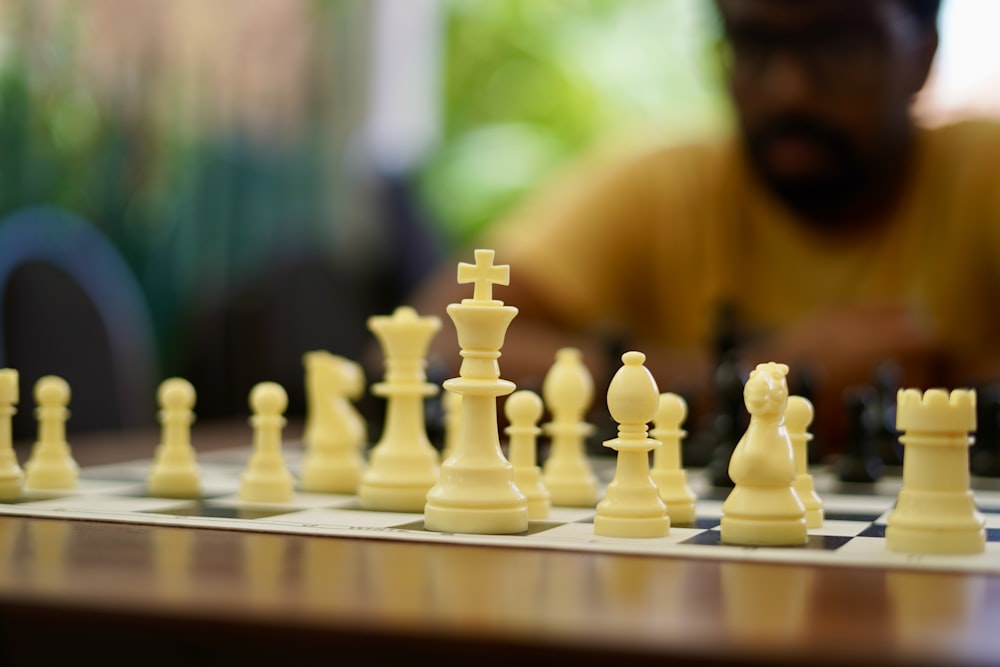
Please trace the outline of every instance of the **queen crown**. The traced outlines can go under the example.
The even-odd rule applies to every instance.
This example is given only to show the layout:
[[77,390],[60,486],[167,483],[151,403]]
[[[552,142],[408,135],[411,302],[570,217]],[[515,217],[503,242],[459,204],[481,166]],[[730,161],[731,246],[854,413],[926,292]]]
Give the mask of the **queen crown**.
[[959,389],[949,392],[939,388],[930,389],[923,393],[917,389],[899,389],[897,396],[896,428],[900,431],[946,432],[971,432],[976,430],[976,392],[972,389]]

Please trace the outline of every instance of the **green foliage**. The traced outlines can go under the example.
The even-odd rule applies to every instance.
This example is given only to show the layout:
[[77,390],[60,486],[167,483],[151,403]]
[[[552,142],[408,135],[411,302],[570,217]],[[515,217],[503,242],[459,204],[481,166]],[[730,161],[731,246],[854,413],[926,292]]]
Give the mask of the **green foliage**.
[[421,174],[421,191],[448,238],[457,245],[470,239],[568,159],[607,136],[646,130],[677,139],[696,129],[719,127],[728,114],[712,63],[714,25],[710,2],[697,0],[448,0],[443,63],[443,140]]

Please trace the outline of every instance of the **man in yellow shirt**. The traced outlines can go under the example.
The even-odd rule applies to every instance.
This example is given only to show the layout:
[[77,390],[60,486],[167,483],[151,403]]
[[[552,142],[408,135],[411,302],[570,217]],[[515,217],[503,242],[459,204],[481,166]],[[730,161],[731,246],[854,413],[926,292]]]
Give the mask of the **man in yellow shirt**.
[[[910,102],[926,81],[937,44],[936,0],[717,0],[729,49],[729,84],[739,123],[739,136],[715,144],[656,148],[588,168],[520,211],[479,244],[497,249],[497,261],[511,264],[511,287],[498,289],[496,297],[520,308],[503,349],[503,376],[536,386],[560,346],[580,346],[600,383],[617,365],[606,353],[609,344],[644,351],[662,389],[708,396],[715,362],[712,346],[721,307],[730,308],[737,322],[740,344],[735,352],[746,369],[760,361],[781,361],[815,377],[817,426],[833,439],[843,435],[840,400],[845,387],[870,381],[875,367],[890,358],[900,365],[903,383],[916,386],[965,384],[999,376],[1000,320],[992,311],[1000,297],[1000,124],[968,123],[930,130],[917,128],[910,115]],[[418,300],[420,309],[442,313],[445,304],[464,295],[449,269]],[[439,341],[443,349],[454,349],[454,341]]]

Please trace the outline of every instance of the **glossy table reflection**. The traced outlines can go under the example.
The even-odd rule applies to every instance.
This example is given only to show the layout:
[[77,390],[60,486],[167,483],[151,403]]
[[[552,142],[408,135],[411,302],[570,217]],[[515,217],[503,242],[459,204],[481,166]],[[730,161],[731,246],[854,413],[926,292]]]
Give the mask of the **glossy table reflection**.
[[[811,567],[293,536],[74,521],[0,518],[0,664],[39,664],[60,656],[101,659],[105,664],[255,664],[298,663],[445,664],[460,660],[483,664],[571,664],[1000,665],[1000,577],[849,568]],[[146,443],[155,433],[101,436],[101,445],[73,444],[81,463],[148,456]],[[241,425],[210,428],[213,446],[240,446]]]

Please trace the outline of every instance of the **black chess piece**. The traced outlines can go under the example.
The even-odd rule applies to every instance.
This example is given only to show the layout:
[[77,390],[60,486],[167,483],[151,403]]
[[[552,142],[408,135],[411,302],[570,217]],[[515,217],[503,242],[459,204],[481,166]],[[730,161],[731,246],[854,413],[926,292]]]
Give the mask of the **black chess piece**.
[[735,448],[748,422],[743,395],[744,375],[738,356],[739,336],[735,309],[730,305],[723,305],[719,311],[715,344],[717,364],[713,379],[715,406],[708,428],[708,444],[712,453],[706,472],[712,484],[719,487],[730,487],[735,486],[728,473],[729,463]]
[[844,406],[847,416],[848,432],[844,449],[835,466],[837,478],[842,482],[853,483],[874,483],[880,478],[884,464],[877,448],[879,426],[874,421],[871,406],[876,400],[876,391],[868,386],[848,389],[844,396]]
[[[814,403],[819,385],[819,376],[813,366],[806,364],[800,364],[789,369],[788,378],[789,395],[801,396]],[[825,458],[825,454],[828,450],[828,445],[820,434],[815,434],[814,439],[808,447],[808,464],[818,464]]]
[[872,445],[876,453],[887,466],[902,466],[903,451],[895,426],[897,393],[901,386],[902,370],[894,360],[886,360],[875,369],[873,376],[874,395],[868,406]]
[[971,472],[976,475],[990,477],[1000,477],[1000,385],[990,385],[977,389],[977,428],[970,458]]

